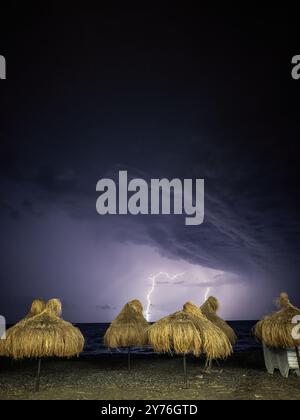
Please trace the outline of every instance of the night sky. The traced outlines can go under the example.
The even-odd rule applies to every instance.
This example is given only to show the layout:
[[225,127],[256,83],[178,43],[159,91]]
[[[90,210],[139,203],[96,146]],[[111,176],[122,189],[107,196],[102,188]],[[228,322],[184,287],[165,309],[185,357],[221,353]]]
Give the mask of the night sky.
[[[111,321],[126,301],[137,297],[145,305],[151,282],[149,277],[161,271],[184,274],[173,280],[160,275],[152,296],[151,319],[155,320],[179,308],[188,300],[200,305],[208,288],[222,302],[221,314],[228,319],[256,319],[273,309],[273,302],[281,291],[286,291],[295,304],[300,305],[300,222],[299,187],[300,81],[291,79],[292,57],[300,52],[299,24],[294,9],[232,8],[220,9],[140,8],[100,6],[96,9],[84,10],[72,5],[72,10],[63,10],[60,5],[19,8],[17,1],[10,1],[10,10],[1,10],[0,52],[7,60],[7,80],[0,80],[0,252],[0,311],[11,323],[23,316],[34,298],[62,298],[65,319],[77,322]],[[205,222],[198,226],[184,226],[184,216],[99,216],[96,212],[96,183],[101,177],[116,178],[119,170],[127,170],[131,178],[205,178]]]

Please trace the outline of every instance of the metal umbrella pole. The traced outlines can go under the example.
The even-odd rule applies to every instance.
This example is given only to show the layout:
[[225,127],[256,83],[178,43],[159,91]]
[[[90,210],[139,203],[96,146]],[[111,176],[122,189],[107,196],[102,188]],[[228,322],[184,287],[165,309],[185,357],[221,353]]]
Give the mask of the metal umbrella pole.
[[35,388],[35,392],[38,392],[40,388],[40,381],[41,365],[41,358],[39,358],[38,361],[38,367],[36,381]]
[[128,371],[132,370],[131,369],[131,358],[130,347],[128,347]]
[[187,388],[187,372],[186,357],[186,353],[184,353],[183,356],[183,362],[184,376],[184,380],[185,388]]

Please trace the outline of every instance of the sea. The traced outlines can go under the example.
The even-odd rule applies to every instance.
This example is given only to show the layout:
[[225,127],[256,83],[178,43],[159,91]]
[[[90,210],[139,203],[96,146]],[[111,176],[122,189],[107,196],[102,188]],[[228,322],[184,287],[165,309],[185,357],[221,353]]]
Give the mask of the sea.
[[[75,324],[81,331],[85,338],[85,347],[82,356],[94,356],[104,354],[127,353],[127,349],[110,349],[106,348],[103,342],[103,338],[106,331],[109,326],[109,323],[87,323],[83,324]],[[261,344],[257,341],[253,335],[253,328],[257,321],[228,321],[228,323],[234,330],[239,338],[234,348],[234,352],[249,352],[249,351],[261,348]],[[142,348],[136,347],[131,349],[131,353],[148,354],[153,354],[154,352],[151,347],[146,347]]]

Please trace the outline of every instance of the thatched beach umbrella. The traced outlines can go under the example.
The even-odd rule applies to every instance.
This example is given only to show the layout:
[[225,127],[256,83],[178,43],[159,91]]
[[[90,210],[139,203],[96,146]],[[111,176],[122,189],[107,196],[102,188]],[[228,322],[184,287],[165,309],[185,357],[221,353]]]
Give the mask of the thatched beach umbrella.
[[299,353],[300,339],[295,338],[293,331],[295,324],[293,324],[293,319],[300,315],[300,310],[291,304],[286,293],[282,293],[277,301],[277,304],[280,310],[267,316],[257,323],[254,330],[255,335],[263,344],[265,363],[267,369],[269,373],[273,374],[275,369],[278,368],[284,377],[288,377],[290,369],[295,370],[298,375],[300,371],[300,355]]
[[184,380],[187,386],[186,354],[191,353],[199,357],[201,353],[205,353],[208,359],[212,359],[225,358],[232,353],[232,347],[226,335],[215,325],[208,320],[197,306],[190,302],[188,302],[183,306],[183,310],[174,313],[158,321],[148,329],[149,342],[156,352],[183,354]]
[[46,303],[44,300],[40,299],[35,299],[32,303],[30,310],[30,311],[25,317],[23,320],[29,319],[30,318],[41,313],[46,307]]
[[143,306],[139,300],[133,300],[125,304],[125,305],[117,317],[112,322],[106,332],[104,338],[105,345],[110,348],[119,348],[126,347],[128,350],[128,370],[130,370],[130,347],[142,347],[147,345],[147,335],[146,330],[149,325],[143,314]]
[[290,303],[288,295],[282,292],[277,302],[280,310],[267,316],[256,324],[255,329],[255,336],[267,346],[267,347],[275,349],[289,349],[294,348],[296,352],[299,368],[300,371],[300,357],[299,353],[300,339],[295,339],[293,335],[293,329],[296,325],[292,323],[293,318],[300,315],[300,309],[297,308]]
[[40,372],[41,364],[41,359],[47,357],[63,357],[68,358],[79,354],[83,349],[84,343],[84,339],[80,331],[70,323],[65,321],[60,318],[61,310],[61,302],[57,299],[51,299],[46,305],[42,312],[25,319],[21,321],[7,331],[7,335],[5,347],[8,356],[16,360],[27,358],[38,358],[38,372],[36,384],[36,390],[39,389]]
[[[28,314],[20,321],[19,321],[18,325],[22,325],[25,321],[36,315],[40,314],[45,308],[46,306],[46,302],[41,299],[37,299],[32,302],[30,310]],[[4,340],[0,340],[0,356],[6,356],[8,355],[6,349],[6,339]],[[14,329],[10,328],[12,329],[8,330],[10,332]]]
[[216,297],[210,296],[200,308],[202,312],[206,317],[210,321],[217,326],[225,333],[229,340],[232,346],[234,346],[237,340],[237,337],[234,331],[228,324],[228,323],[218,316],[217,313],[219,309],[219,303]]

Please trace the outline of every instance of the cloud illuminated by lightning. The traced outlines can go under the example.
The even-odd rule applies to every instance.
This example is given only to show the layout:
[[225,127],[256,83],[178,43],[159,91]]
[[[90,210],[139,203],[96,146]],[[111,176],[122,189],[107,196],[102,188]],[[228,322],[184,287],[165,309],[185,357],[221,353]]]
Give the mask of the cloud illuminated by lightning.
[[145,313],[145,317],[148,322],[149,322],[151,314],[150,310],[152,305],[151,300],[152,293],[154,292],[156,284],[156,280],[160,277],[165,277],[169,280],[174,280],[179,277],[185,274],[185,272],[179,273],[172,275],[166,272],[160,272],[156,274],[149,277],[149,279],[151,282],[151,287],[147,295],[147,305]]

